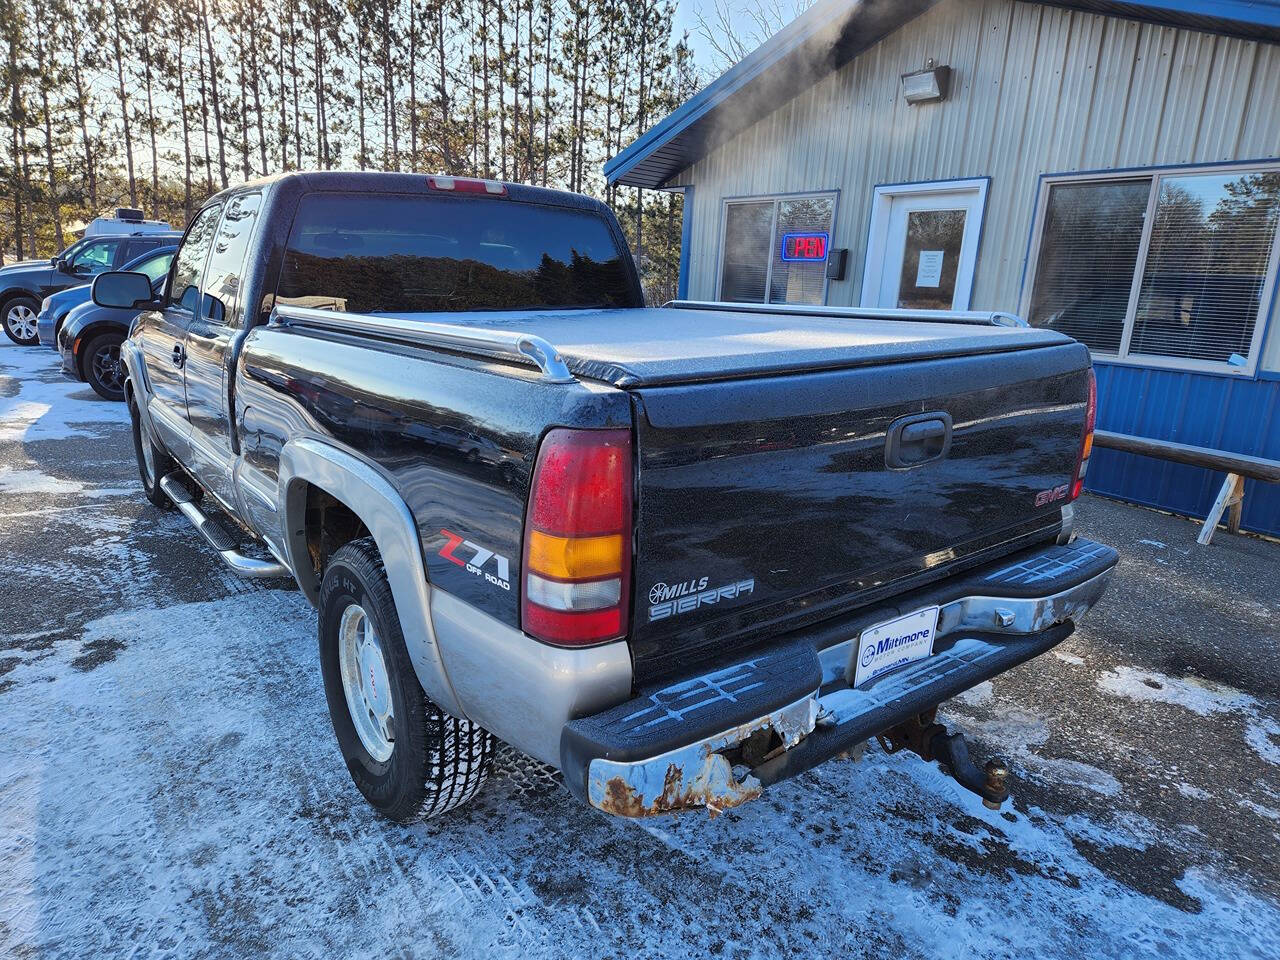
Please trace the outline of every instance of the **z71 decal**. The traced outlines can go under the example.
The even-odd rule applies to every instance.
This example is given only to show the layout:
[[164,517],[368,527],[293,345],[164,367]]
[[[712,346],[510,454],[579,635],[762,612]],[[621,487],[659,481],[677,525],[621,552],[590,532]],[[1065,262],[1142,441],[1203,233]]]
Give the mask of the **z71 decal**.
[[[446,539],[447,543],[437,552],[444,558],[505,591],[510,591],[510,563],[507,557],[496,553],[443,528],[439,531]],[[491,560],[494,565],[494,572],[484,569]],[[470,555],[469,560],[458,555],[459,551]]]

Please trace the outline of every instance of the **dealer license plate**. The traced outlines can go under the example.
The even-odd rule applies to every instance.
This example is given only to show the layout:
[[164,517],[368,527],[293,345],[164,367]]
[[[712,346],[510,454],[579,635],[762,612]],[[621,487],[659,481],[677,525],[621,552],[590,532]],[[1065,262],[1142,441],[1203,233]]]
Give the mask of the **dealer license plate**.
[[929,656],[932,652],[939,611],[939,607],[934,605],[870,627],[862,632],[858,645],[854,687],[859,686],[895,669]]

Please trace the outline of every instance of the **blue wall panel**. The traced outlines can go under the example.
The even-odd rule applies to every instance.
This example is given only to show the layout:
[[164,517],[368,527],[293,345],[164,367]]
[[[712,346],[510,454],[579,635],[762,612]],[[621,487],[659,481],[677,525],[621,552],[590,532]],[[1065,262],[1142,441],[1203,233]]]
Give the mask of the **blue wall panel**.
[[[1096,362],[1099,429],[1207,447],[1280,460],[1280,380],[1254,380],[1181,371],[1155,369]],[[1207,514],[1224,478],[1223,473],[1097,448],[1090,463],[1086,488],[1098,493],[1201,518]],[[1243,527],[1280,537],[1280,485],[1246,481]]]

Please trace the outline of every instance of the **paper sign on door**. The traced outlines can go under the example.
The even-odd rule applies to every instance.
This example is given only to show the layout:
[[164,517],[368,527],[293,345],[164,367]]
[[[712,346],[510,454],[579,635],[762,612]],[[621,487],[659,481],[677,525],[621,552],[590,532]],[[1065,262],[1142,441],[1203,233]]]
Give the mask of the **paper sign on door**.
[[920,250],[915,286],[920,287],[939,287],[941,279],[944,251],[940,250]]

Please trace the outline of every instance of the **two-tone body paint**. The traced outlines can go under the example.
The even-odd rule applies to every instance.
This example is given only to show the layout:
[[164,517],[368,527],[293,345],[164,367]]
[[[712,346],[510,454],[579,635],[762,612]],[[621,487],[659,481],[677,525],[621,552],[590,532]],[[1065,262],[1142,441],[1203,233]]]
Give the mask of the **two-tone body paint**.
[[[622,392],[590,383],[548,384],[527,368],[472,360],[423,348],[272,325],[253,331],[240,364],[237,430],[247,466],[267,485],[275,484],[279,453],[286,441],[301,436],[328,438],[370,462],[390,478],[415,518],[430,582],[506,623],[518,627],[520,591],[518,570],[530,476],[539,441],[549,427],[631,428],[630,403]],[[507,589],[483,575],[499,573],[499,556],[507,562]],[[481,446],[490,456],[471,455]]]

